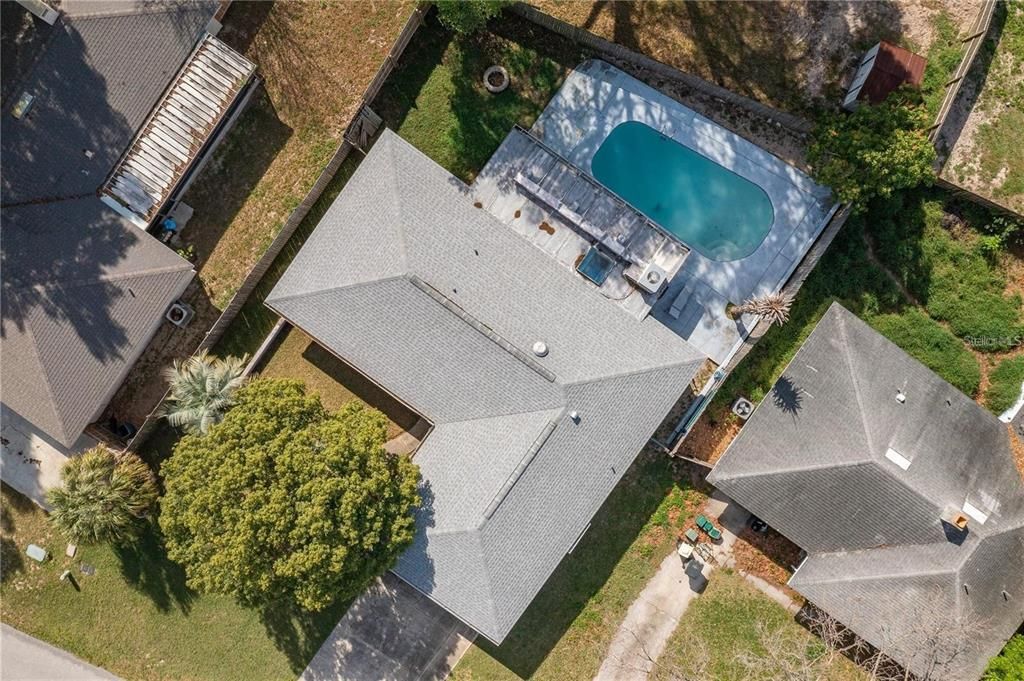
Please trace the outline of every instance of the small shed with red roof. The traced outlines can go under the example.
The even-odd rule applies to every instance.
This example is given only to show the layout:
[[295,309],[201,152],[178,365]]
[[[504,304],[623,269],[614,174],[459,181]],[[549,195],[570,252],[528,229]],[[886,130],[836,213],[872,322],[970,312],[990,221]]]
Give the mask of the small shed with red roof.
[[917,87],[921,84],[927,60],[922,56],[882,40],[869,50],[861,61],[843,104],[844,108],[853,111],[861,100],[874,104],[882,102],[889,93],[906,84]]

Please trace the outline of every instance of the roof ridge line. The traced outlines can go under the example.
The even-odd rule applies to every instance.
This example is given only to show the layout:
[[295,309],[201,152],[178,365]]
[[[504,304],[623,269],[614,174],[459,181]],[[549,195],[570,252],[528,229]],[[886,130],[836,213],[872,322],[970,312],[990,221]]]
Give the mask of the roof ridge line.
[[637,369],[590,378],[573,382],[568,382],[564,384],[567,387],[574,386],[583,386],[613,379],[632,377],[656,372],[661,370],[685,367],[695,363],[702,363],[707,358],[695,358],[690,360],[673,362],[668,364]]
[[479,320],[464,308],[414,273],[409,273],[407,279],[416,288],[457,317],[471,328],[499,347],[550,383],[557,383],[557,377],[554,373],[531,358],[527,354],[488,325]]
[[[857,582],[892,579],[910,576],[930,576],[949,575],[959,581],[959,567],[944,570],[936,569],[903,573],[897,572],[875,573],[850,577],[844,577],[837,579],[829,579],[807,580],[803,584],[812,585],[822,585],[839,582]],[[855,551],[839,551],[824,553],[816,553],[809,556],[810,560],[817,556],[838,555],[877,551],[898,547],[903,548],[903,545],[888,545],[866,549],[859,549]],[[908,546],[916,547],[928,546],[932,544],[916,544]]]
[[[44,388],[48,398],[47,403],[54,417],[56,425],[60,428],[62,438],[67,439],[67,429],[62,415],[56,407],[55,395],[46,365],[41,360],[34,332],[28,317],[23,314],[22,318],[24,322],[23,331],[30,339],[31,351],[43,377]],[[14,304],[22,314],[25,308],[16,297],[8,304]],[[27,420],[27,416],[19,415]]]
[[[858,409],[858,413],[864,433],[868,451],[873,454],[876,450],[871,430],[868,425],[859,384],[853,368],[853,362],[849,348],[850,340],[847,333],[846,320],[842,313],[836,312],[835,314],[843,342],[843,358],[849,373]],[[839,308],[846,311],[846,309],[834,301],[826,314],[832,313],[833,309]]]
[[[811,465],[786,468],[777,468],[767,472],[752,472],[735,475],[729,475],[723,479],[734,480],[758,477],[772,476],[826,469],[833,469],[850,468],[867,464],[873,465],[877,464],[873,457],[863,459],[838,463],[820,463]],[[719,458],[719,462],[723,459]]]
[[449,421],[436,421],[434,426],[446,426],[498,419],[529,414],[539,414],[551,411],[564,411],[566,407],[564,403],[562,405],[551,407],[546,407],[534,409],[526,409],[518,411],[511,411],[483,416],[467,418],[461,418],[457,420]]
[[405,279],[407,278],[405,274],[398,274],[392,276],[376,279],[316,289],[311,291],[302,292],[278,297],[267,297],[263,302],[276,311],[272,303],[286,302],[302,298],[305,298],[342,290],[352,289],[377,285],[383,282],[388,282]]
[[97,283],[110,283],[123,281],[128,279],[143,278],[178,272],[194,271],[194,267],[189,261],[182,259],[184,266],[168,266],[147,270],[141,270],[113,275],[105,275],[89,279],[82,278],[49,284],[39,285],[40,290],[49,290],[53,289],[68,290]]
[[70,22],[130,16],[136,16],[170,14],[179,11],[195,11],[203,7],[200,3],[180,4],[150,4],[131,4],[123,9],[104,12],[103,11],[87,12],[80,14],[70,14],[65,11],[60,13],[63,19]]

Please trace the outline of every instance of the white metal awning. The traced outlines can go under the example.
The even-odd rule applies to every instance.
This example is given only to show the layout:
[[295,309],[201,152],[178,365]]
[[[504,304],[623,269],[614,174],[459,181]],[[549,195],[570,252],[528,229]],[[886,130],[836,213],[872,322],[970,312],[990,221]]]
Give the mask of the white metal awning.
[[113,171],[103,189],[103,193],[149,223],[195,160],[209,137],[253,77],[255,65],[212,35],[205,35],[158,104],[127,152]]

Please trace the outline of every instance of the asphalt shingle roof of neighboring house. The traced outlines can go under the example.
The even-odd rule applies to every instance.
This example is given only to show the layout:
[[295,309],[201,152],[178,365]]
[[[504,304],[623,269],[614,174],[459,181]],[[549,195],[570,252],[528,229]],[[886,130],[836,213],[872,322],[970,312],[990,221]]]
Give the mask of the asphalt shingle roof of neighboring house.
[[[16,79],[0,120],[2,218],[2,353],[3,408],[17,413],[61,445],[70,446],[105,405],[158,327],[169,304],[182,294],[194,274],[191,264],[105,206],[96,193],[193,47],[217,6],[212,2],[70,2],[25,73],[4,73],[4,79]],[[16,120],[9,110],[23,91],[36,96],[26,116]]]
[[[915,673],[941,679],[978,679],[988,661],[1024,621],[1024,485],[1012,459],[1007,430],[997,419],[838,304],[833,304],[712,472],[708,480],[806,550],[810,554],[791,579],[789,585]],[[969,516],[966,534],[940,519],[955,510]]]
[[[394,572],[493,641],[501,641],[584,530],[599,507],[704,361],[703,355],[651,318],[640,322],[471,202],[466,186],[392,132],[386,129],[268,298],[267,304],[429,419],[434,426],[414,456],[424,478],[415,544],[400,558]],[[531,351],[537,341],[547,346],[545,357]]]

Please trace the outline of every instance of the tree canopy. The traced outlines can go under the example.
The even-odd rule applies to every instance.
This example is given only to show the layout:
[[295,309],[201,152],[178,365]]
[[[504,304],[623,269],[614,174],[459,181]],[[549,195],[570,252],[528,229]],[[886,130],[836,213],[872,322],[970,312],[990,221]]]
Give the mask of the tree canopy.
[[459,34],[471,34],[484,27],[489,20],[499,14],[504,6],[509,4],[509,0],[437,0],[435,4],[438,12],[438,18],[444,26]]
[[51,505],[50,520],[67,538],[76,543],[119,542],[134,538],[140,527],[139,520],[148,516],[155,506],[158,494],[155,478],[148,466],[133,454],[117,454],[99,445],[81,455],[70,457],[61,470],[62,486],[49,490],[47,497]]
[[862,104],[852,113],[839,112],[823,115],[816,126],[808,157],[817,181],[832,188],[840,201],[851,204],[859,213],[873,197],[889,197],[895,190],[906,189],[931,181],[934,175],[935,150],[925,131],[930,120],[927,110],[916,102],[913,93],[899,91],[889,95],[884,102],[876,105]]
[[354,596],[373,578],[389,568],[414,536],[413,509],[419,504],[417,467],[407,458],[385,452],[386,419],[377,411],[353,402],[329,414],[316,396],[307,395],[300,381],[258,379],[237,390],[235,406],[204,435],[185,435],[162,467],[166,490],[162,500],[160,521],[170,558],[185,566],[189,585],[201,591],[231,595],[244,605],[257,606],[290,601],[307,610],[320,610],[340,598]]

